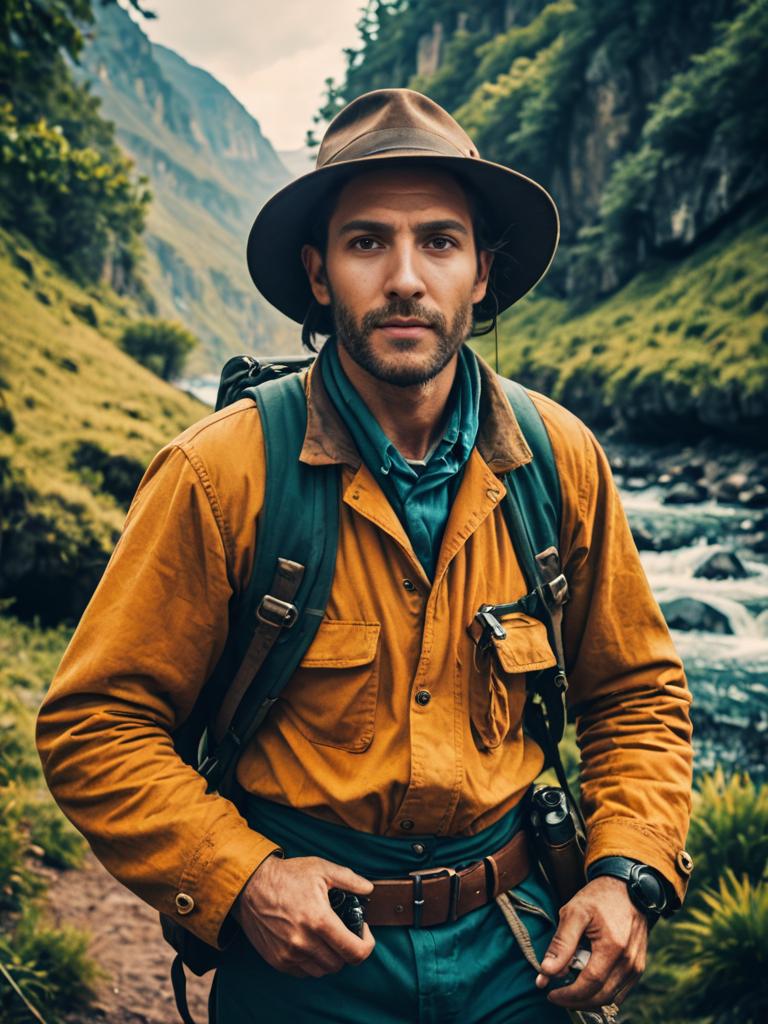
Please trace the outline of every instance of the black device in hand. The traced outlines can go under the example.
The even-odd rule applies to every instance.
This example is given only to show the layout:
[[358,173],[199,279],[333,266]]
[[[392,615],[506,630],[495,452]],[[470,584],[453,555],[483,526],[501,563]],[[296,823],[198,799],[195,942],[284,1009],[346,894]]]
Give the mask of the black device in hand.
[[363,898],[356,895],[337,888],[331,888],[328,893],[331,907],[348,929],[358,936],[362,938],[364,919]]

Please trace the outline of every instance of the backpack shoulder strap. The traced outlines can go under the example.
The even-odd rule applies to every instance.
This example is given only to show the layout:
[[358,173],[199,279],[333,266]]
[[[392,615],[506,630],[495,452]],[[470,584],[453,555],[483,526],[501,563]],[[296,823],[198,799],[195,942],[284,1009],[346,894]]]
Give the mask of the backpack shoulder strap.
[[559,754],[558,745],[563,736],[567,715],[565,700],[567,686],[562,635],[563,606],[567,598],[569,588],[560,564],[559,542],[562,513],[562,499],[560,482],[551,442],[542,419],[527,391],[517,382],[498,377],[533,455],[531,461],[505,475],[506,494],[502,510],[530,592],[518,602],[486,610],[492,614],[486,629],[502,628],[497,617],[519,609],[542,620],[546,625],[551,646],[556,658],[556,665],[537,674],[532,680],[525,711],[525,727],[543,748],[548,765],[552,765],[580,821],[579,805],[572,797]]
[[257,540],[253,569],[249,584],[234,610],[226,650],[205,690],[209,690],[205,757],[201,755],[198,770],[205,776],[211,789],[223,789],[239,755],[295,670],[318,630],[330,593],[337,553],[339,510],[339,474],[337,466],[311,467],[298,461],[306,428],[306,400],[303,375],[293,373],[242,391],[241,397],[252,397],[259,409],[264,439],[266,488],[263,506],[257,524]]

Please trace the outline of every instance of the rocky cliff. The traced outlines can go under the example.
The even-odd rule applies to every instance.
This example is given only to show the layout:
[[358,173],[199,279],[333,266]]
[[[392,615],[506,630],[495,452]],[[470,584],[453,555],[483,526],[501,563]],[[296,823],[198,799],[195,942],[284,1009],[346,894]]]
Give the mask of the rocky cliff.
[[404,84],[423,90],[451,110],[473,135],[483,156],[518,168],[547,184],[557,200],[562,220],[562,251],[549,277],[548,288],[585,300],[614,291],[655,255],[686,252],[762,196],[768,186],[764,140],[768,124],[759,96],[768,56],[768,5],[762,0],[690,0],[674,4],[656,0],[641,5],[609,0],[491,0],[413,0],[397,4],[369,6],[360,24],[360,47],[350,52],[346,79],[331,86],[319,123],[352,98],[372,88]]
[[118,5],[94,6],[95,27],[82,58],[79,74],[91,80],[93,92],[101,98],[103,115],[115,123],[119,143],[148,178],[153,196],[146,232],[146,281],[156,301],[158,315],[180,319],[201,337],[203,344],[191,360],[191,370],[216,372],[226,357],[236,352],[276,352],[298,347],[297,331],[257,295],[245,266],[245,243],[250,225],[263,200],[291,177],[255,120],[219,81],[166,48],[150,42],[139,26]]

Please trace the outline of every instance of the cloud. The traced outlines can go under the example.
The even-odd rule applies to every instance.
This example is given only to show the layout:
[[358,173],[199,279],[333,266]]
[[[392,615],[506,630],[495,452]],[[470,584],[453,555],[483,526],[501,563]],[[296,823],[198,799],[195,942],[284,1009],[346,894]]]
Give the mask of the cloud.
[[342,76],[345,65],[342,49],[357,44],[356,24],[365,0],[336,0],[324,6],[313,0],[250,0],[151,0],[145,0],[159,17],[141,24],[149,38],[176,51],[189,62],[207,70],[229,88],[259,122],[264,133],[278,149],[293,149],[302,145],[306,131],[312,127],[312,116],[321,102],[325,78]]

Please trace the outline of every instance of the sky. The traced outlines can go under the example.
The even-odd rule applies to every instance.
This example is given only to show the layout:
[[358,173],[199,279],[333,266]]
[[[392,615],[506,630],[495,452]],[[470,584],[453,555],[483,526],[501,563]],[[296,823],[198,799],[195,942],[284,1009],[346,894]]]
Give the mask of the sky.
[[158,18],[139,22],[150,39],[176,51],[189,62],[206,70],[223,83],[258,121],[264,134],[277,150],[292,150],[303,146],[307,129],[312,128],[312,116],[321,105],[326,77],[341,78],[345,67],[343,48],[357,45],[356,25],[364,0],[251,0],[145,0],[143,5],[156,13]]

